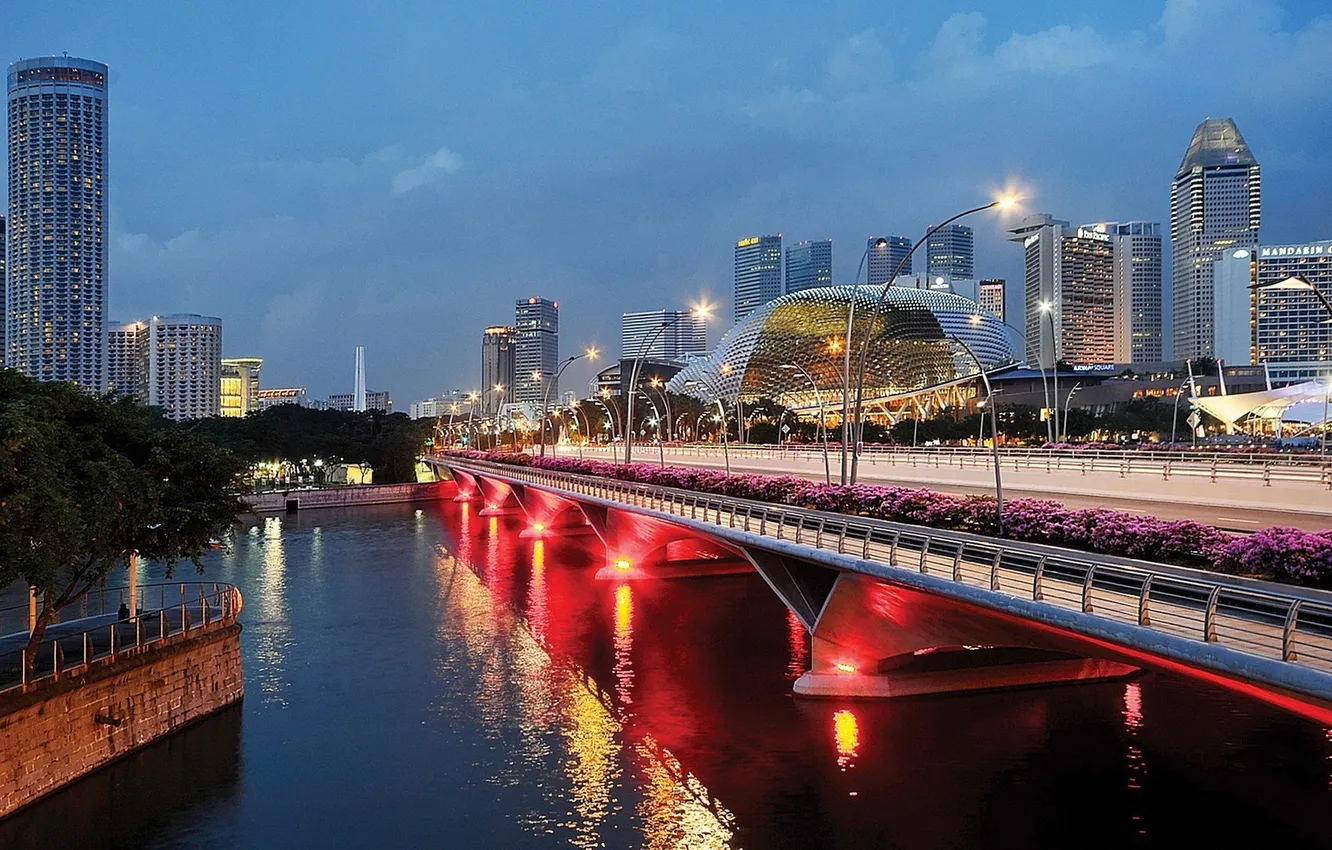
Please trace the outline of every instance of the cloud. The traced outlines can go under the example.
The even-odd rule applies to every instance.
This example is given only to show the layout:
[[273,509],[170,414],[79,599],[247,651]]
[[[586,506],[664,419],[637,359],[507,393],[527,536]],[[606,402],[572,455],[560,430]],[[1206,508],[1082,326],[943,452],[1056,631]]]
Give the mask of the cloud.
[[995,64],[1004,71],[1015,72],[1059,73],[1111,63],[1123,58],[1122,52],[1109,44],[1104,37],[1089,27],[1073,28],[1067,25],[1059,25],[1048,29],[1025,35],[1015,33],[995,50],[993,57]]
[[836,47],[828,57],[825,68],[829,83],[836,86],[860,86],[885,80],[891,74],[891,59],[888,49],[878,38],[874,28],[869,28],[848,38]]
[[393,177],[391,185],[393,195],[401,195],[420,187],[434,183],[446,176],[457,173],[463,166],[463,160],[460,155],[446,147],[440,147],[437,151],[425,159],[420,165],[401,171]]

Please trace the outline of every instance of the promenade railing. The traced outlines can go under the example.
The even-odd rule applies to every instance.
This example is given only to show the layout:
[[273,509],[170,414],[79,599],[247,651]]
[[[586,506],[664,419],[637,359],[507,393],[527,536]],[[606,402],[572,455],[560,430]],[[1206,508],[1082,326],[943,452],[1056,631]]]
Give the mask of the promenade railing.
[[1187,640],[1218,645],[1244,653],[1332,673],[1332,592],[1107,555],[1092,555],[1062,548],[672,488],[502,464],[446,458],[447,466],[685,518],[726,530],[734,529],[945,579],[960,584],[1106,618],[1127,625],[1158,630]]
[[[128,587],[96,589],[60,611],[61,621],[49,624],[28,668],[29,634],[26,618],[21,629],[0,636],[0,694],[35,687],[42,683],[84,673],[92,666],[108,663],[137,652],[166,643],[170,639],[232,624],[243,606],[240,591],[232,585],[213,582],[178,582],[140,585],[131,606]],[[14,622],[17,607],[28,617],[28,606],[12,606],[0,611],[6,627]],[[120,606],[125,605],[129,615],[121,618]]]
[[[1008,448],[999,451],[1002,470],[1044,472],[1115,473],[1122,477],[1147,474],[1167,481],[1174,477],[1206,479],[1212,482],[1237,479],[1261,481],[1266,487],[1278,482],[1298,482],[1332,488],[1332,461],[1309,455],[1256,453],[1199,453],[1122,450],[1080,450]],[[992,452],[987,448],[961,447],[912,448],[868,445],[862,452],[862,463],[871,466],[953,469],[992,469]],[[809,444],[787,444],[783,446],[732,445],[727,448],[731,461],[756,460],[782,460],[821,464],[823,447]],[[723,448],[708,444],[665,446],[666,457],[723,459]]]

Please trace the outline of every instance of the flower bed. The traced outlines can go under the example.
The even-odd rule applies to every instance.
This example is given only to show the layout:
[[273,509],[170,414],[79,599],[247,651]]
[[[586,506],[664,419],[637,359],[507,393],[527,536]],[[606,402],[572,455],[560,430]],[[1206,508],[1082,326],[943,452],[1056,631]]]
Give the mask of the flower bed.
[[[1308,532],[1279,526],[1237,538],[1209,525],[1187,520],[1167,520],[1098,508],[1071,509],[1055,501],[1022,498],[1005,501],[1005,538],[1064,547],[1088,552],[1129,557],[1320,587],[1332,587],[1332,531]],[[723,473],[709,469],[613,463],[565,457],[538,458],[523,454],[472,451],[448,453],[470,459],[656,485],[992,536],[997,532],[995,501],[990,497],[954,495],[919,489],[874,485],[828,485],[797,477]]]

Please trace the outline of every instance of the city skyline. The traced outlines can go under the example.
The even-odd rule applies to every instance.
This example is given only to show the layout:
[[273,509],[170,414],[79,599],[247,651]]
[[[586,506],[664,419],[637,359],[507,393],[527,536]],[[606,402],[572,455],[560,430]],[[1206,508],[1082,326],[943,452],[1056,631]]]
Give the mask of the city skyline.
[[[729,296],[733,241],[745,232],[840,240],[833,281],[850,281],[865,232],[920,233],[926,225],[1015,181],[1039,207],[1073,221],[1169,221],[1167,187],[1191,130],[1207,115],[1233,117],[1264,164],[1263,241],[1288,245],[1332,236],[1332,214],[1315,201],[1329,192],[1328,151],[1313,117],[1296,109],[1279,125],[1269,117],[1326,88],[1330,71],[1316,61],[1330,38],[1314,2],[1244,4],[1245,38],[1234,33],[1224,4],[1132,3],[1102,19],[1049,3],[987,14],[916,8],[896,11],[870,29],[863,8],[837,9],[819,41],[796,48],[751,46],[722,61],[684,8],[598,24],[580,50],[506,61],[463,74],[422,116],[414,84],[386,93],[374,80],[397,79],[402,61],[426,68],[427,44],[461,42],[447,70],[500,37],[530,44],[549,22],[539,15],[511,30],[484,14],[434,34],[435,23],[399,32],[400,23],[347,6],[336,29],[291,34],[291,68],[333,57],[320,45],[362,30],[367,41],[354,71],[332,63],[326,81],[223,60],[212,31],[245,41],[257,28],[284,32],[282,11],[245,5],[250,25],[173,13],[165,4],[85,22],[69,10],[16,9],[0,39],[7,61],[63,51],[108,63],[114,96],[107,317],[129,317],[168,311],[222,315],[228,326],[228,356],[264,356],[266,384],[310,387],[313,397],[346,389],[345,348],[361,342],[374,354],[379,383],[400,398],[427,398],[478,373],[475,332],[507,315],[506,303],[537,288],[562,302],[568,345],[613,345],[618,315],[632,305]],[[961,80],[980,81],[959,105],[995,127],[982,141],[905,132],[885,114],[913,115],[937,88]],[[1147,115],[1133,92],[1105,92],[1070,123],[1064,101],[1037,95],[1044,81],[1092,82],[1112,66],[1155,78],[1160,99]],[[1022,268],[998,221],[976,221],[976,276],[1007,278],[1011,309]],[[538,140],[508,139],[513,116],[532,109],[551,129]],[[672,147],[646,128],[670,115],[671,103],[690,145]],[[903,99],[902,109],[838,111],[838,103]],[[357,338],[330,347],[328,333],[354,314]],[[798,13],[780,3],[764,26],[780,32]],[[322,94],[291,111],[290,86],[313,86]],[[148,117],[169,105],[184,111],[166,132]],[[1196,65],[1203,51],[1231,51],[1225,69]],[[577,363],[565,374],[567,386],[581,385],[596,366]],[[642,117],[618,124],[626,96],[638,99]],[[1011,94],[998,109],[984,103],[995,84]],[[451,297],[443,324],[435,312],[417,307]],[[514,243],[548,246],[538,254],[508,250]],[[644,252],[652,236],[665,239],[671,248]],[[735,9],[708,25],[725,29]],[[831,120],[836,133],[809,132]],[[542,104],[529,93],[548,85]]]

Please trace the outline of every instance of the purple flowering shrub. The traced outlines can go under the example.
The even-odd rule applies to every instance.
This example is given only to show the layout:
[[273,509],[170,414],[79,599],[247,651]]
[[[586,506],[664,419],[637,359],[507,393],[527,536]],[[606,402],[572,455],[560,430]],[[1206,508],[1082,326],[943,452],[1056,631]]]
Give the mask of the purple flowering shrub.
[[[1021,498],[1005,501],[1004,536],[1015,540],[1274,579],[1304,585],[1332,587],[1332,530],[1313,533],[1278,526],[1244,536],[1232,536],[1212,526],[1188,520],[1168,520],[1099,508],[1073,509],[1051,500]],[[524,454],[471,451],[449,453],[471,459],[668,487],[992,536],[998,532],[994,498],[983,496],[961,496],[920,489],[875,485],[825,484],[792,476],[723,473],[712,469],[612,463],[566,457],[535,458]]]

